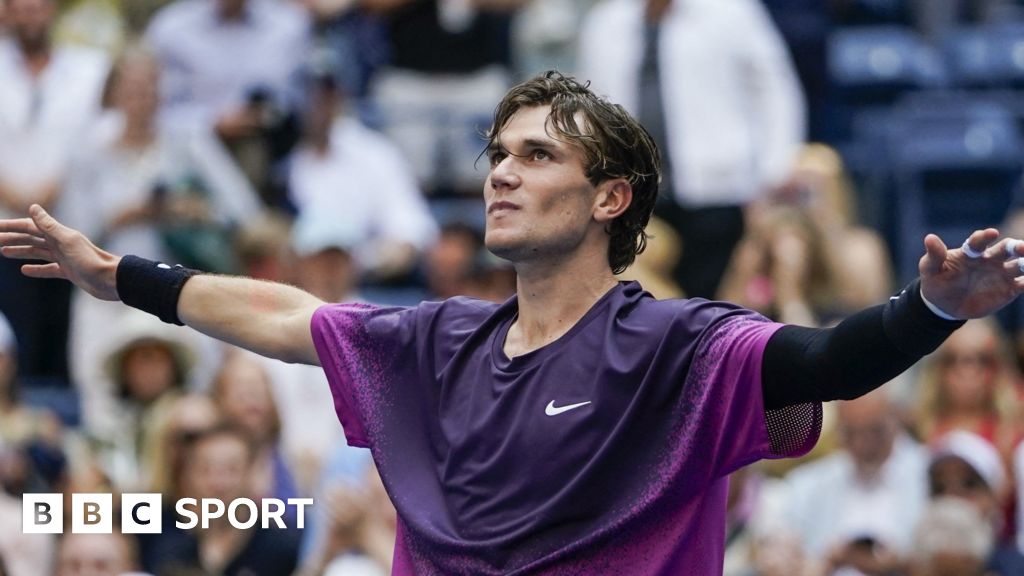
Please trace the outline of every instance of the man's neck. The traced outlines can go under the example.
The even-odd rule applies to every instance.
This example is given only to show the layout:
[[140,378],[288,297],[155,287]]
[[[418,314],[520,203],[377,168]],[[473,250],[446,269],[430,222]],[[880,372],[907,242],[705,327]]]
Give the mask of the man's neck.
[[617,282],[605,259],[578,258],[574,261],[565,261],[517,266],[518,277],[517,284],[518,318],[509,331],[504,349],[509,357],[522,355],[556,340],[570,330]]
[[49,43],[34,43],[28,44],[23,42],[20,45],[21,52],[26,68],[32,76],[39,76],[50,62],[51,55],[51,51]]

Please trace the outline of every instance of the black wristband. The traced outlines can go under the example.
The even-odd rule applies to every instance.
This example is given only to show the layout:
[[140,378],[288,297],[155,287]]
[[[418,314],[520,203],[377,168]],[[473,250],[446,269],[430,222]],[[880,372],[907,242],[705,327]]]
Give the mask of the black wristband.
[[920,281],[918,278],[898,295],[891,298],[883,311],[883,327],[887,336],[896,347],[908,354],[920,357],[933,352],[954,331],[966,322],[961,320],[947,320],[938,316],[927,307],[921,295]]
[[177,306],[181,291],[188,279],[200,272],[179,265],[171,266],[135,256],[128,255],[121,259],[116,272],[116,286],[119,297],[125,304],[156,316],[166,323],[184,325],[177,315]]

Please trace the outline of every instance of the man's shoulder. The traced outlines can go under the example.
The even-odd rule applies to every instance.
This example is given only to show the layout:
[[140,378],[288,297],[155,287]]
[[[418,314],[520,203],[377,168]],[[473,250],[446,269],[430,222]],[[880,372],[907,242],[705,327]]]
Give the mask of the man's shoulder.
[[[205,0],[178,0],[161,8],[154,14],[146,31],[146,35],[151,42],[158,41],[168,34],[181,33],[190,35],[199,29],[202,22],[210,19],[212,15],[212,3]],[[167,38],[169,40],[179,42],[183,39]]]
[[724,321],[732,319],[743,319],[756,322],[767,322],[768,320],[759,314],[730,302],[710,300],[699,298],[682,298],[658,300],[646,293],[631,297],[629,287],[623,292],[626,297],[626,304],[620,308],[620,316],[633,317],[653,325],[664,324],[680,327],[686,327],[696,331],[700,331]]
[[447,327],[466,327],[470,328],[477,327],[499,310],[503,306],[493,302],[465,296],[457,296],[446,299],[435,301],[426,301],[417,306],[417,313],[430,318],[434,321],[442,323]]

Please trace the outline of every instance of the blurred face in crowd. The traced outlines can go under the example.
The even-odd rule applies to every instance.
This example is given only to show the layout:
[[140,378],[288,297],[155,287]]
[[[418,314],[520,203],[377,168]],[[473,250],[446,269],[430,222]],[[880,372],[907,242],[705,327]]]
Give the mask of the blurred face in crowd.
[[132,569],[131,551],[124,537],[118,534],[82,534],[68,533],[62,536],[58,561],[57,576],[117,576]]
[[7,0],[5,19],[12,36],[28,51],[35,51],[45,48],[49,42],[49,30],[56,13],[56,7],[53,0]]
[[117,69],[111,89],[111,104],[125,115],[126,121],[131,124],[137,124],[147,123],[154,117],[159,104],[159,69],[156,62],[148,57],[136,56],[122,62]]
[[307,93],[306,104],[303,117],[305,135],[308,140],[316,144],[322,145],[326,144],[336,114],[341,105],[341,96],[338,90],[327,80],[311,80]]
[[174,387],[177,377],[177,370],[174,356],[170,349],[165,344],[156,342],[143,342],[133,346],[126,352],[122,361],[122,380],[129,396],[136,401],[144,404],[153,401],[162,394]]
[[898,430],[897,418],[892,407],[882,392],[876,392],[852,401],[841,402],[838,406],[840,441],[853,460],[858,470],[862,475],[869,476],[876,472],[889,459]]
[[340,302],[348,298],[355,288],[357,283],[357,273],[355,264],[350,253],[339,248],[332,247],[299,258],[297,265],[297,280],[300,287],[327,302]]
[[252,456],[249,447],[244,438],[232,433],[217,433],[198,440],[187,455],[186,462],[187,471],[186,478],[187,495],[196,498],[219,498],[226,503],[237,498],[249,496],[249,480]]
[[222,413],[226,420],[246,431],[252,438],[261,441],[273,436],[278,422],[269,380],[261,363],[253,358],[241,356],[229,360],[220,374],[217,388],[216,399]]
[[982,411],[989,409],[993,403],[994,388],[999,371],[997,336],[988,325],[982,322],[968,322],[965,326],[953,334],[941,348],[937,359],[941,373],[940,386],[940,396],[947,410]]
[[929,470],[929,484],[930,494],[933,499],[945,496],[950,496],[963,499],[975,506],[985,519],[996,519],[1000,510],[998,498],[985,481],[967,462],[955,456],[947,456],[933,463]]
[[244,10],[247,0],[214,0],[217,2],[219,11],[222,17],[230,19],[240,17]]
[[595,212],[596,187],[585,176],[583,152],[575,146],[554,137],[555,132],[547,126],[551,106],[521,107],[498,134],[497,145],[488,150],[490,172],[485,183],[486,225],[485,242],[489,250],[498,256],[516,263],[542,260],[575,252],[589,237],[598,235],[607,240],[604,228],[591,226]]

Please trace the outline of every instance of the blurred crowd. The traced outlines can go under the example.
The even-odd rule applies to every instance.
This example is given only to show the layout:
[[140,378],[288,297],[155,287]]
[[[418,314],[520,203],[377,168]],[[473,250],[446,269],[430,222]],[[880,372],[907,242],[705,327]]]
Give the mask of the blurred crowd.
[[[1007,48],[1019,69],[987,83],[961,84],[951,74],[915,84],[901,81],[904,52],[885,43],[895,35],[937,55],[963,34],[1024,30],[1024,2],[1009,0],[0,0],[0,218],[19,217],[37,203],[111,252],[298,285],[326,301],[405,305],[462,294],[499,302],[515,293],[515,271],[484,250],[481,190],[488,166],[479,160],[493,108],[513,82],[551,68],[578,76],[640,118],[661,148],[665,171],[646,250],[625,274],[659,297],[720,297],[787,323],[824,327],[886,298],[909,278],[900,251],[921,252],[902,239],[930,223],[908,199],[939,182],[943,194],[959,193],[937,224],[965,213],[976,227],[1004,224],[1024,235],[1018,190],[1024,147],[994,163],[1004,134],[988,112],[964,122],[962,99],[1024,96],[1024,34]],[[93,300],[61,281],[25,278],[17,261],[0,259],[0,576],[167,575],[377,575],[390,573],[396,517],[367,451],[347,447],[322,370],[270,361],[116,304]],[[864,398],[828,406],[822,442],[804,461],[761,463],[734,474],[730,487],[726,564],[727,576],[1007,576],[1024,574],[1024,428],[1024,313],[1010,311],[997,321],[971,321],[915,370]],[[161,535],[22,534],[21,495],[36,492],[161,493],[166,507]],[[200,531],[176,529],[173,502],[182,498],[315,498],[305,527],[237,529],[222,521]],[[874,124],[910,126],[901,114],[921,102],[946,102],[948,115],[927,120],[954,134],[968,155],[945,160],[956,173],[908,172],[904,147],[866,139]],[[867,71],[859,84],[850,79],[856,60],[858,38],[883,38],[862,50]],[[995,213],[971,209],[992,189],[1009,198]],[[1024,106],[1007,111],[1014,139]],[[1010,167],[1011,181],[992,176]]]

